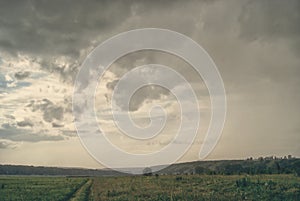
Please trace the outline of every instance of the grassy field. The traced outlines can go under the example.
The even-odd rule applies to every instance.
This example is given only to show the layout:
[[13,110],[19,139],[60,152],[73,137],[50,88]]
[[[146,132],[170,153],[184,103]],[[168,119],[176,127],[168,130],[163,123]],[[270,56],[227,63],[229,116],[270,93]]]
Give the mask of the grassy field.
[[54,177],[33,177],[27,176],[23,177],[17,176],[9,176],[3,177],[3,175],[0,179],[0,200],[3,201],[17,200],[20,201],[25,200],[23,201],[37,200],[41,201],[76,200],[88,200],[89,192],[86,192],[89,190],[91,182],[90,179],[84,178],[76,178]]
[[142,176],[120,177],[71,178],[61,177],[19,177],[15,176],[5,177],[0,177],[0,201],[13,200],[75,200],[79,201],[90,200],[183,200],[300,200],[300,178],[293,175],[256,175],[252,176],[240,175],[229,176],[213,175],[179,175],[175,176]]

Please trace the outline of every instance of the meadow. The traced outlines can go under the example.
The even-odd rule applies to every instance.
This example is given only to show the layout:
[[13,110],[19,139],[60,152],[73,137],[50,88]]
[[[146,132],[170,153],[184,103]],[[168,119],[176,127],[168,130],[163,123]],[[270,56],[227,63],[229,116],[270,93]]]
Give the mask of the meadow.
[[159,200],[163,201],[168,200],[256,200],[300,200],[300,178],[292,174],[288,175],[227,175],[169,175],[106,177],[35,177],[27,176],[23,177],[17,176],[0,176],[0,201],[13,200],[75,200],[79,201],[100,200]]
[[0,201],[12,201],[16,200],[21,201],[32,201],[36,200],[43,201],[48,201],[81,200],[88,200],[89,193],[88,191],[90,187],[91,181],[87,178],[78,178],[56,177],[47,177],[25,176],[0,176]]

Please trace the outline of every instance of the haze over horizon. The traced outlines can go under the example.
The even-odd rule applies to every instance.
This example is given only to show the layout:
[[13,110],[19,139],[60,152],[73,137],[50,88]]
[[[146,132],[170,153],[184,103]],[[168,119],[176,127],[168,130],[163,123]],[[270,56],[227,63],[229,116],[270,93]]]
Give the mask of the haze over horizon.
[[[21,164],[28,165],[97,168],[103,167],[89,155],[77,137],[72,110],[72,97],[74,81],[82,63],[88,54],[101,43],[121,32],[148,27],[168,29],[184,34],[200,44],[209,54],[216,64],[224,82],[227,99],[227,115],[222,135],[217,145],[207,159],[211,160],[226,159],[245,159],[249,157],[293,155],[300,158],[300,25],[300,2],[296,0],[283,1],[277,0],[271,1],[249,0],[209,1],[130,1],[126,4],[122,1],[88,1],[84,4],[79,1],[26,1],[0,1],[0,164]],[[134,95],[130,104],[130,110],[135,122],[139,125],[144,126],[149,124],[148,110],[155,104],[161,104],[168,113],[169,117],[160,137],[141,142],[137,142],[121,134],[115,126],[109,108],[114,87],[120,78],[127,72],[137,66],[153,63],[163,64],[171,67],[179,72],[190,82],[196,93],[201,111],[201,124],[198,135],[191,148],[178,162],[198,160],[198,156],[210,119],[210,98],[203,80],[195,74],[188,64],[181,59],[166,53],[150,51],[142,51],[127,55],[116,61],[100,80],[96,94],[96,109],[99,122],[103,127],[107,136],[114,144],[130,153],[147,153],[158,150],[170,142],[178,125],[179,108],[174,96],[165,89],[158,87],[144,87]],[[155,76],[163,78],[169,75],[155,74]],[[180,88],[180,83],[174,83],[174,87]],[[178,145],[185,143],[180,141]]]

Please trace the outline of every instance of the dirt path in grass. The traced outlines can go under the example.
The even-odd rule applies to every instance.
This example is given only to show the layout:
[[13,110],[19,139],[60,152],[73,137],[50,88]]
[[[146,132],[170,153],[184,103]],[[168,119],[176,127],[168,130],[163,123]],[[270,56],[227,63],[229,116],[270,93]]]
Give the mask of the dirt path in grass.
[[90,199],[88,198],[89,194],[89,189],[92,184],[92,180],[90,179],[88,179],[86,183],[85,183],[79,188],[77,190],[70,199],[70,201],[84,201]]

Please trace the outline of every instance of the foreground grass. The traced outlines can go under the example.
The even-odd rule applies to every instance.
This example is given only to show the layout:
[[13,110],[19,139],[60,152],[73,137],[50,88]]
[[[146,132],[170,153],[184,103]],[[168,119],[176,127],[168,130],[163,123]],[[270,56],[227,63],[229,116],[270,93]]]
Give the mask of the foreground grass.
[[[23,177],[17,176],[0,176],[0,200],[3,201],[36,201],[34,200],[43,201],[59,201],[70,200],[78,190],[85,186],[89,179],[83,178],[77,178],[55,177],[33,177],[27,176]],[[80,192],[77,194],[81,196]]]
[[75,200],[79,201],[92,200],[163,200],[217,200],[293,200],[300,200],[300,178],[293,175],[256,175],[252,176],[242,175],[227,176],[215,175],[210,176],[206,175],[181,175],[176,176],[143,176],[111,177],[79,178],[53,177],[28,177],[10,176],[0,177],[0,201],[13,200],[51,200],[55,201],[64,200]]
[[188,176],[158,176],[144,177],[140,176],[132,177],[104,178],[95,178],[92,189],[94,200],[177,200],[275,200],[300,200],[300,179],[292,175],[277,175],[237,176],[221,176],[216,175],[212,176],[194,175]]

